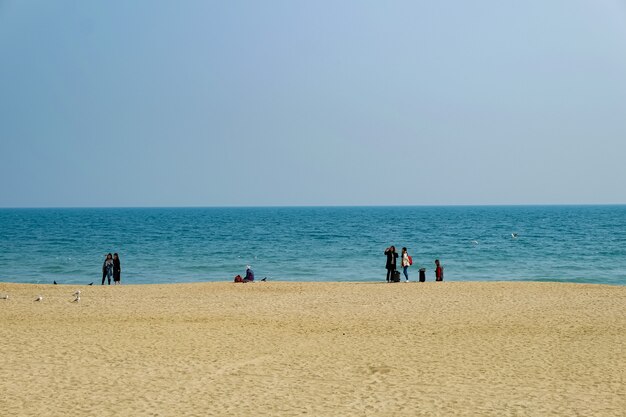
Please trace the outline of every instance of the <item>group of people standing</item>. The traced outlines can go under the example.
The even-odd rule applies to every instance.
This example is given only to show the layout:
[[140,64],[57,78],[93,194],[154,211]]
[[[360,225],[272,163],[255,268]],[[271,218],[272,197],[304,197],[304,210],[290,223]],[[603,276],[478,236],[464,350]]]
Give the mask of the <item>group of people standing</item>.
[[[397,259],[399,256],[394,245],[385,249],[384,253],[387,257],[386,265],[387,273],[386,278],[387,282],[396,282],[400,280],[399,274],[396,267],[397,263]],[[406,247],[403,246],[401,256],[401,264],[406,282],[409,282],[408,269],[413,263],[412,258],[408,253]],[[443,281],[443,268],[437,258],[435,261],[435,281]],[[420,268],[420,281],[425,281],[425,268]]]
[[121,265],[119,257],[117,253],[112,254],[108,253],[105,259],[102,270],[103,274],[102,279],[102,285],[104,285],[106,279],[108,279],[108,285],[111,285],[111,277],[113,277],[114,285],[118,285],[121,284]]

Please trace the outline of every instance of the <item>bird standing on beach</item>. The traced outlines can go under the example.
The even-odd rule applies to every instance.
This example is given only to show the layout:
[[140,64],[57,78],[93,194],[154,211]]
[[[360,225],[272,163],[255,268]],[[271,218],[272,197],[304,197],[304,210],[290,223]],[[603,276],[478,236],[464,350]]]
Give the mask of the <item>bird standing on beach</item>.
[[33,301],[42,301],[43,299],[44,298],[40,295]]
[[1,299],[8,300],[9,298],[9,296],[10,295],[6,294],[1,297],[0,298]]
[[78,290],[72,295],[75,295],[75,300],[74,298],[73,302],[79,302],[80,300],[80,296],[81,292],[82,291]]
[[53,282],[53,285],[57,285],[57,283],[55,279]]

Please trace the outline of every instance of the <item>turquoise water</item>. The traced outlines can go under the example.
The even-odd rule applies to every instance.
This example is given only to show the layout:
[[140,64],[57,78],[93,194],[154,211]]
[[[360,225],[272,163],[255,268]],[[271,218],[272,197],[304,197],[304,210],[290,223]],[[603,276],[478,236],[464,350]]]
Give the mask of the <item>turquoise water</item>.
[[0,281],[40,283],[100,283],[104,253],[119,252],[122,263],[122,283],[161,283],[229,280],[236,274],[243,274],[246,264],[251,264],[258,278],[292,281],[385,281],[385,248],[393,243],[398,249],[405,245],[414,259],[409,278],[416,279],[418,266],[427,268],[427,280],[434,280],[434,259],[439,258],[445,266],[445,280],[528,280],[626,284],[626,206],[495,206],[491,207],[336,207],[248,208],[26,209],[0,209]]

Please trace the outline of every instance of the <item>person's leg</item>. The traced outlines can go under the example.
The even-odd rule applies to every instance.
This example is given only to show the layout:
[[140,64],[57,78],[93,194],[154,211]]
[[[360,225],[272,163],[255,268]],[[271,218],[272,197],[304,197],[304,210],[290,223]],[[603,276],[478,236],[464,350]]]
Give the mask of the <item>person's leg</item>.
[[406,280],[407,282],[409,278],[408,277],[408,266],[404,266],[403,268],[403,272]]
[[100,285],[104,285],[105,280],[106,276],[106,272],[103,272],[102,280],[102,284]]
[[392,277],[392,269],[390,268],[387,269],[387,274],[386,278],[387,282],[390,282]]
[[107,274],[108,285],[112,284],[111,283],[112,272],[110,270]]

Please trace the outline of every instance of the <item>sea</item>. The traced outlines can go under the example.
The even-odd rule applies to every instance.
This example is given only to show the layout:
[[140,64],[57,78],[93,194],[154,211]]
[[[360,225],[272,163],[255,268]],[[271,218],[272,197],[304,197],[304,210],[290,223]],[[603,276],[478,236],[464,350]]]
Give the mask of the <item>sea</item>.
[[122,284],[137,284],[230,281],[250,265],[258,279],[266,278],[272,281],[347,281],[384,282],[386,274],[384,250],[392,244],[400,251],[405,246],[415,263],[409,268],[409,280],[417,280],[419,268],[426,268],[426,281],[434,281],[434,260],[439,259],[444,267],[446,281],[546,281],[626,285],[626,205],[601,206],[512,206],[284,207],[162,208],[84,208],[0,209],[0,281],[26,283],[101,284],[103,261],[107,253],[118,253],[122,263]]

